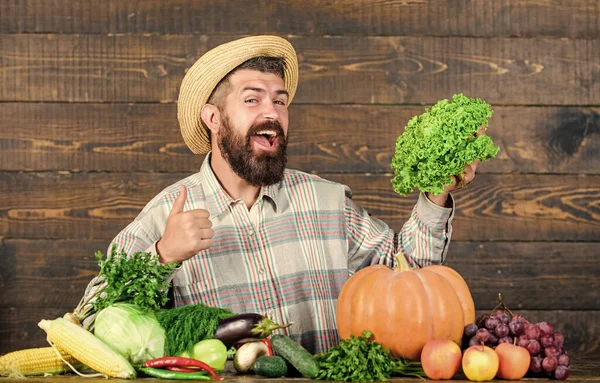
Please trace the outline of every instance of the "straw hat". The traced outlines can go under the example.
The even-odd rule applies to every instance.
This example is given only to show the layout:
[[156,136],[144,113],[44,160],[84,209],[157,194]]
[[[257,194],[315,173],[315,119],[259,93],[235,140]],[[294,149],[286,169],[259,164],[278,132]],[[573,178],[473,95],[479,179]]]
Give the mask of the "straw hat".
[[285,64],[284,75],[284,85],[289,94],[289,103],[291,103],[297,87],[298,75],[298,64],[295,50],[289,42],[281,37],[264,35],[243,38],[218,46],[204,54],[187,72],[182,82],[177,105],[180,128],[185,142],[194,154],[206,154],[211,150],[209,134],[201,120],[200,113],[202,108],[217,85],[228,73],[244,62],[251,58],[260,56],[279,57],[283,59]]

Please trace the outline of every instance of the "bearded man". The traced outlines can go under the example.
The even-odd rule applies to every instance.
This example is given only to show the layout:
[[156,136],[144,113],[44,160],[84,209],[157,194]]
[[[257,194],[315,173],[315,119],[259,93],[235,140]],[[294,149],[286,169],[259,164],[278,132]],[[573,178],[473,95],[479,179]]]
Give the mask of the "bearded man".
[[[285,331],[313,353],[326,351],[339,342],[335,321],[335,304],[342,285],[356,270],[375,264],[395,265],[395,255],[402,252],[412,267],[443,263],[452,232],[453,200],[448,193],[457,187],[456,181],[438,196],[421,193],[409,219],[398,233],[381,220],[372,217],[353,201],[348,187],[303,172],[287,169],[288,108],[295,94],[298,77],[298,65],[295,51],[287,40],[273,36],[254,36],[227,43],[207,52],[190,69],[183,80],[178,101],[178,116],[184,141],[195,154],[207,154],[199,172],[163,189],[111,243],[129,254],[143,250],[158,255],[161,262],[174,262],[180,264],[170,279],[174,306],[201,303],[210,306],[226,308],[238,313],[253,312],[260,313],[279,323],[294,323]],[[465,183],[471,182],[477,163],[465,168]],[[99,281],[91,281],[89,294]]]

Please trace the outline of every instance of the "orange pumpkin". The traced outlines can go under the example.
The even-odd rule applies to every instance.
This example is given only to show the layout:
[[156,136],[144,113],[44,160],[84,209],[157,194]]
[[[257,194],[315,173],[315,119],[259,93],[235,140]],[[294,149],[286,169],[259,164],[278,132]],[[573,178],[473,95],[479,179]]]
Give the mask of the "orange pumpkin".
[[336,324],[341,339],[348,339],[350,335],[360,336],[365,329],[371,332],[375,340],[391,351],[392,356],[414,360],[419,360],[421,351],[426,342],[430,340],[448,339],[460,344],[463,333],[464,326],[475,321],[475,310],[474,303],[467,284],[457,272],[449,267],[438,265],[415,269],[410,269],[403,255],[398,256],[399,267],[395,270],[383,265],[376,265],[364,268],[352,276],[344,285],[339,295],[336,310]]

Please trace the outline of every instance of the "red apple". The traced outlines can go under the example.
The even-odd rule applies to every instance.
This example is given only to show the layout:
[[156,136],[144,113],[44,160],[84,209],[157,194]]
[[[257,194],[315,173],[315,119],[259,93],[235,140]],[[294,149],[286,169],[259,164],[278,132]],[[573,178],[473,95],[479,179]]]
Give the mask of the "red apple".
[[424,346],[421,353],[421,361],[422,367],[427,377],[434,380],[447,379],[451,379],[456,373],[460,367],[462,354],[459,346],[454,342],[450,340],[429,340]]
[[499,366],[497,374],[498,378],[509,380],[518,380],[524,377],[528,370],[530,365],[530,355],[527,349],[510,343],[502,343],[497,346],[495,350],[499,359]]
[[476,381],[488,381],[493,379],[496,375],[499,365],[499,360],[498,356],[494,350],[484,345],[474,345],[464,351],[462,359],[462,368],[465,375],[469,380]]

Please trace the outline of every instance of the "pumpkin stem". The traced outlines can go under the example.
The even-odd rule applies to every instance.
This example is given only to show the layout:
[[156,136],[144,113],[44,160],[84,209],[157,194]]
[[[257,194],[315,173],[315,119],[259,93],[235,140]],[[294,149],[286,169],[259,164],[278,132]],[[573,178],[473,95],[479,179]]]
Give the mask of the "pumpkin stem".
[[394,271],[399,272],[409,271],[411,269],[403,253],[399,252],[400,253],[396,254],[395,258],[397,262],[397,266],[394,270]]

